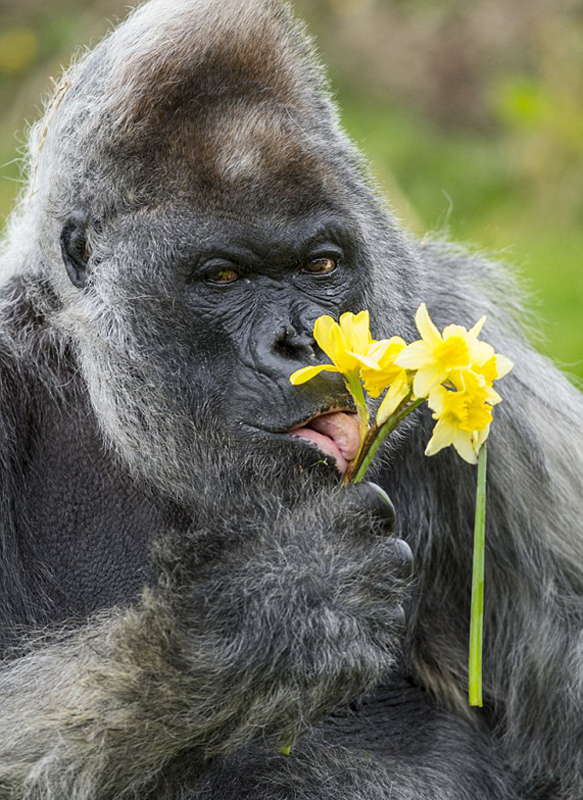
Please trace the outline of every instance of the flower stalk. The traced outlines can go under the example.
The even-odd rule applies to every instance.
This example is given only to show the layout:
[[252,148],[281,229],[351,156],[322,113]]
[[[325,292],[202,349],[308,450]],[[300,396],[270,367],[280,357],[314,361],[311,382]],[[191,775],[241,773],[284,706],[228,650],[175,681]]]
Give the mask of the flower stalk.
[[407,405],[411,397],[411,392],[390,417],[380,426],[376,423],[370,428],[359,453],[356,459],[349,467],[343,479],[343,484],[358,483],[363,479],[378,448],[386,437],[395,430],[398,425],[404,420],[406,416],[423,403],[425,399],[418,399]]
[[362,384],[358,369],[348,373],[345,377],[346,382],[356,406],[359,422],[360,438],[361,444],[357,460],[363,448],[363,446],[369,432],[369,422],[370,418],[366,401]]
[[475,518],[471,609],[469,651],[469,705],[482,707],[482,661],[483,639],[484,585],[485,559],[486,484],[487,451],[485,443],[481,448],[478,459],[478,471]]

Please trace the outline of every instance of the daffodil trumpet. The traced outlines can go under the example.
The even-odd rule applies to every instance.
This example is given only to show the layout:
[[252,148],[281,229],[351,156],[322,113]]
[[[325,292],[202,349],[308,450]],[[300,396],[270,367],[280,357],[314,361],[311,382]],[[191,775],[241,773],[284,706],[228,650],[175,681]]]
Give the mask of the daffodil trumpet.
[[[489,435],[494,408],[502,399],[492,384],[506,375],[514,366],[505,356],[495,353],[492,346],[477,339],[487,318],[483,317],[469,330],[459,325],[448,325],[440,332],[431,319],[424,302],[416,311],[415,322],[421,338],[407,345],[399,336],[377,341],[370,336],[368,311],[342,314],[338,322],[326,315],[316,320],[313,337],[332,363],[303,367],[292,374],[290,382],[296,386],[325,371],[341,373],[358,411],[360,446],[355,457],[348,465],[342,479],[344,484],[356,483],[362,480],[380,444],[411,413],[426,401],[436,424],[424,452],[430,457],[451,445],[462,459],[471,464],[478,464],[469,655],[469,703],[473,706],[482,706],[482,651],[483,629],[486,481],[486,440]],[[371,426],[366,394],[374,399],[383,396]]]

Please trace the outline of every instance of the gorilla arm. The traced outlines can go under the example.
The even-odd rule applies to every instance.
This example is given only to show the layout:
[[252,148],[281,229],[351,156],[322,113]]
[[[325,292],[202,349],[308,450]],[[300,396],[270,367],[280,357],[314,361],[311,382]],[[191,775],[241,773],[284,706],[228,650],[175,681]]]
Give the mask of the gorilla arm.
[[[146,594],[137,609],[104,613],[80,630],[36,644],[31,653],[5,666],[0,675],[0,798],[8,800],[63,798],[82,800],[140,796],[163,799],[205,796],[217,800],[238,800],[248,796],[278,799],[292,790],[299,800],[369,800],[387,796],[394,800],[423,800],[431,798],[502,800],[515,799],[512,783],[490,745],[473,727],[430,708],[420,689],[399,678],[380,701],[376,697],[360,721],[348,714],[344,732],[330,721],[298,742],[290,759],[277,754],[278,742],[293,740],[337,705],[353,700],[391,664],[396,638],[381,631],[396,629],[402,584],[397,577],[391,602],[384,588],[375,611],[369,606],[370,628],[378,627],[366,650],[357,624],[342,633],[329,613],[325,632],[316,618],[304,615],[314,599],[300,583],[290,599],[285,587],[309,576],[301,557],[329,572],[337,557],[349,571],[341,546],[335,554],[290,545],[286,535],[315,520],[314,510],[292,521],[279,518],[285,534],[241,564],[240,552],[222,567],[209,563],[209,572],[185,586],[172,542],[161,558],[165,572],[158,591]],[[335,515],[342,515],[354,534],[368,539],[371,527],[381,528],[366,502],[354,502],[349,490],[334,498]],[[344,592],[345,603],[354,604],[358,594],[376,578],[367,568],[362,581],[354,580],[354,595]],[[403,571],[402,552],[396,547],[392,554],[396,576]],[[333,524],[330,534],[343,538],[345,526]],[[200,552],[201,531],[187,536]],[[320,512],[327,533],[331,517]],[[353,638],[336,650],[344,633]],[[386,575],[376,575],[377,584],[384,586]]]
[[[280,741],[291,742],[338,704],[346,703],[372,686],[393,666],[401,617],[398,605],[405,589],[400,576],[409,569],[401,548],[385,536],[386,520],[379,513],[375,493],[365,488],[323,497],[303,503],[301,484],[293,506],[284,506],[265,485],[244,488],[236,472],[221,464],[224,493],[207,467],[206,474],[215,494],[206,497],[191,528],[168,536],[157,550],[158,583],[135,608],[105,612],[80,628],[33,643],[29,653],[6,664],[0,673],[0,797],[114,797],[147,784],[169,761],[188,749],[200,763],[212,755],[234,752],[252,738],[261,735],[275,752]],[[201,521],[215,520],[210,528]]]

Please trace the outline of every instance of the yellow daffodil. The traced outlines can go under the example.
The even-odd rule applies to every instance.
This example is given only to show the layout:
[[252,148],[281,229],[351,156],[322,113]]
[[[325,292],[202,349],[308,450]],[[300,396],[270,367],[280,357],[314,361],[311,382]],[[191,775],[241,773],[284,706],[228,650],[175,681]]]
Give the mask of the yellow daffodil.
[[465,376],[465,388],[460,391],[455,391],[439,386],[431,391],[428,401],[430,408],[434,411],[433,418],[438,421],[425,451],[426,456],[434,455],[451,444],[467,463],[476,464],[481,446],[488,436],[492,417],[492,403],[489,399],[488,389],[477,377],[468,372]]
[[367,354],[368,358],[374,362],[373,366],[363,364],[360,374],[366,390],[371,397],[377,397],[389,386],[388,390],[377,412],[376,422],[378,426],[382,425],[393,413],[410,392],[410,381],[407,371],[395,364],[395,359],[407,345],[401,337],[392,337],[392,338],[371,343]]
[[[375,342],[370,336],[368,311],[342,314],[338,324],[329,316],[320,317],[314,325],[314,338],[332,363],[305,367],[293,373],[289,380],[295,385],[303,383],[324,371],[341,373],[356,405],[360,430],[360,448],[344,474],[343,483],[362,481],[380,444],[406,416],[427,400],[436,424],[424,453],[429,457],[451,445],[467,463],[478,464],[470,629],[469,668],[469,701],[472,706],[482,706],[482,647],[487,449],[484,445],[489,434],[494,406],[502,399],[493,387],[494,382],[505,376],[512,368],[512,361],[494,351],[493,346],[477,340],[485,321],[484,316],[470,329],[455,324],[447,325],[441,334],[432,321],[424,303],[417,310],[415,321],[421,338],[408,346],[399,336]],[[375,399],[387,390],[378,410],[375,424],[371,428],[364,389]],[[290,747],[281,747],[280,752],[289,754]]]
[[323,371],[337,372],[347,376],[360,370],[363,365],[375,368],[375,362],[367,355],[370,347],[374,340],[370,336],[368,311],[362,311],[355,315],[349,312],[342,314],[337,324],[332,317],[325,315],[318,318],[314,326],[314,337],[319,346],[330,359],[333,364],[328,364],[304,367],[294,372],[290,377],[290,382],[294,385],[304,384]]
[[452,374],[468,369],[474,371],[483,368],[488,375],[496,374],[500,378],[513,366],[507,359],[496,354],[491,346],[477,339],[486,318],[482,317],[469,331],[465,327],[458,325],[449,325],[440,333],[432,321],[424,303],[418,309],[415,319],[417,327],[422,338],[405,347],[395,360],[397,365],[407,369],[416,371],[413,384],[414,395],[418,398],[428,397],[431,391],[451,378]]
[[[500,402],[501,398],[492,385],[494,380],[498,380],[508,374],[513,367],[513,363],[507,358],[500,354],[493,353],[489,359],[483,364],[473,364],[471,370],[472,373],[480,378],[488,393],[488,402],[493,403]],[[464,382],[464,371],[461,371],[460,375],[452,377],[453,383],[459,388],[463,386]]]
[[407,345],[402,338],[396,336],[389,339],[372,342],[366,354],[370,363],[361,365],[361,375],[366,391],[374,398],[378,397],[387,387],[402,377],[405,372],[403,368],[395,365],[395,359]]

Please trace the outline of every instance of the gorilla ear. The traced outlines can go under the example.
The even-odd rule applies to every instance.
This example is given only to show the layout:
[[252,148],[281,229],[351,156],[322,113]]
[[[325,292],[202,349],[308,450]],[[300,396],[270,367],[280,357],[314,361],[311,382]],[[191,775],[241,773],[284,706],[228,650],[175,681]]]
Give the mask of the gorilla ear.
[[89,252],[88,252],[86,236],[87,218],[84,212],[75,212],[69,218],[63,228],[60,239],[62,257],[68,276],[75,287],[83,288],[87,285]]

